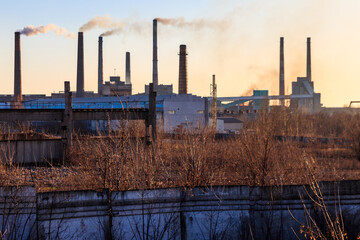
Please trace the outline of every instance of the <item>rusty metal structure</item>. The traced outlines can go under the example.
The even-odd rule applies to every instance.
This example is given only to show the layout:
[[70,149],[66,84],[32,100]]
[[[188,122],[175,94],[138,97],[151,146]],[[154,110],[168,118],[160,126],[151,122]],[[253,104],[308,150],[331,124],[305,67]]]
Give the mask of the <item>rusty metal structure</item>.
[[151,131],[152,141],[155,142],[156,140],[157,135],[156,124],[156,97],[157,93],[156,93],[154,84],[150,82],[149,86],[150,90],[149,97],[148,115],[145,119],[145,134],[146,142],[149,143],[150,143],[150,139],[149,128],[151,125]]

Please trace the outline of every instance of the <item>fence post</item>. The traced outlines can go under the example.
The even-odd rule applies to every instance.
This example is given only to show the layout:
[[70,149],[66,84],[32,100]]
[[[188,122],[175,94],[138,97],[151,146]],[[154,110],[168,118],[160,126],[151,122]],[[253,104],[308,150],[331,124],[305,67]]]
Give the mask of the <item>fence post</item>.
[[65,94],[65,108],[62,121],[62,125],[63,151],[63,160],[69,159],[68,158],[71,150],[72,142],[73,119],[72,114],[72,94],[70,91],[70,84],[69,80],[64,82]]
[[152,127],[152,139],[154,143],[156,140],[156,96],[157,94],[154,88],[154,84],[150,82],[149,87],[149,115],[148,125],[149,123]]

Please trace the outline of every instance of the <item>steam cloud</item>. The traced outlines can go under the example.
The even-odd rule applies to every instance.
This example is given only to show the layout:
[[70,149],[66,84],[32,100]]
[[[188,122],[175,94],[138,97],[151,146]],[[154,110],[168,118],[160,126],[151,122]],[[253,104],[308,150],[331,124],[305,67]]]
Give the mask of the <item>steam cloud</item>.
[[63,36],[67,38],[74,38],[77,36],[73,33],[69,33],[65,28],[52,24],[49,24],[45,26],[40,26],[36,27],[32,25],[27,26],[20,30],[20,33],[25,35],[28,36],[34,36],[40,34],[45,34],[50,31],[54,31],[57,35]]
[[95,28],[109,29],[110,28],[111,29],[101,34],[100,36],[109,36],[111,35],[120,33],[123,29],[125,25],[124,22],[120,22],[110,19],[112,18],[108,15],[104,15],[106,16],[97,16],[92,19],[80,27],[79,31],[83,32],[91,30]]

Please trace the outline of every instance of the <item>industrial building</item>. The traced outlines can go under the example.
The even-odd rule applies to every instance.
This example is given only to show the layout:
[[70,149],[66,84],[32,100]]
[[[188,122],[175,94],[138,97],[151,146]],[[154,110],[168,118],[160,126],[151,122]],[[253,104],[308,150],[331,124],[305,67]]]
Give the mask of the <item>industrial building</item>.
[[[99,36],[98,47],[98,95],[101,96],[125,96],[132,95],[132,88],[130,70],[130,52],[126,52],[126,60],[125,58],[126,66],[126,74],[125,81],[121,81],[120,76],[110,76],[110,80],[104,83],[103,78],[103,37]],[[80,44],[77,46],[81,46]]]
[[[173,94],[173,85],[166,85],[158,84],[157,67],[157,19],[153,20],[153,31],[154,35],[153,42],[153,85],[154,89],[157,93],[156,107],[157,111],[156,118],[159,123],[163,123],[163,130],[166,132],[173,132],[177,129],[182,128],[187,128],[196,129],[206,126],[208,121],[208,107],[207,98],[198,97],[187,93],[186,46],[181,44],[180,49],[180,65],[179,84],[181,84],[181,95]],[[120,76],[111,76],[109,81],[103,82],[103,39],[99,36],[98,75],[98,93],[85,91],[84,60],[84,34],[79,31],[78,36],[76,91],[72,100],[72,109],[114,109],[145,108],[149,108],[149,85],[145,85],[145,94],[132,95],[132,87],[130,73],[130,53],[126,52],[126,76],[125,81],[121,81]],[[65,96],[64,92],[54,93],[49,98],[44,95],[23,96],[21,92],[21,60],[20,33],[16,32],[15,37],[14,96],[2,96],[3,101],[0,104],[0,108],[5,109],[17,108],[28,109],[65,109]],[[96,128],[101,129],[106,127],[106,121],[88,121],[92,129]]]
[[[288,95],[285,94],[285,75],[284,52],[284,38],[280,37],[280,53],[279,86],[279,95],[268,95],[268,90],[254,90],[253,95],[251,96],[229,97],[220,97],[216,98],[217,105],[217,109],[224,108],[225,113],[229,108],[232,111],[251,113],[255,113],[262,108],[266,110],[266,106],[270,106],[270,101],[275,100],[280,101],[280,106],[285,106],[285,100],[290,99],[290,107],[299,109],[311,113],[322,111],[321,94],[314,91],[314,83],[311,78],[311,59],[310,38],[307,39],[307,62],[306,67],[307,77],[299,77],[296,82],[292,82],[292,94]],[[213,97],[208,97],[209,101],[213,100]]]
[[104,96],[127,96],[132,94],[132,85],[130,84],[126,84],[125,82],[120,80],[120,76],[110,76],[110,81],[104,82],[106,83],[102,85],[101,92],[102,90],[101,95]]
[[[157,112],[156,117],[158,125],[163,127],[159,129],[167,133],[171,133],[180,128],[198,129],[207,126],[208,120],[208,113],[207,100],[208,99],[188,94],[178,95],[161,95],[156,97],[156,108]],[[72,99],[72,109],[142,109],[149,108],[149,99],[147,95],[133,95],[131,96],[125,96],[117,97],[113,96],[107,97],[75,98]],[[23,109],[65,109],[65,102],[64,98],[46,98],[44,99],[36,99],[23,102]],[[108,126],[108,121],[104,121],[87,121],[86,125],[91,131],[102,130],[106,130]],[[11,103],[0,103],[0,109],[11,109]],[[111,124],[115,126],[118,120],[114,120]]]
[[[280,37],[279,88],[279,95],[270,96],[268,90],[253,90],[253,96],[217,97],[216,91],[215,74],[213,78],[213,88],[212,97],[201,97],[188,94],[187,54],[187,46],[183,44],[179,46],[179,69],[178,94],[174,94],[172,85],[159,84],[158,73],[157,19],[153,19],[153,40],[152,83],[157,96],[157,120],[162,123],[164,132],[173,132],[179,129],[190,128],[195,129],[208,124],[211,111],[213,120],[221,113],[230,114],[237,114],[246,113],[255,114],[259,111],[271,109],[271,101],[276,100],[283,107],[287,107],[286,100],[290,100],[290,107],[297,108],[309,112],[317,112],[321,110],[321,94],[314,91],[314,82],[311,77],[311,59],[310,38],[307,39],[307,50],[306,77],[300,77],[292,83],[292,93],[285,95],[285,67],[284,38]],[[103,39],[100,35],[98,42],[98,92],[85,91],[84,60],[84,34],[79,31],[78,36],[77,61],[76,92],[74,93],[73,108],[109,108],[113,109],[132,108],[146,108],[149,104],[148,96],[150,93],[148,84],[145,84],[144,94],[132,95],[132,89],[130,63],[130,52],[126,52],[125,61],[126,66],[125,81],[121,80],[120,76],[111,76],[109,80],[104,82],[103,71]],[[22,108],[26,109],[45,108],[62,108],[64,104],[64,92],[54,93],[49,97],[42,95],[22,95],[21,82],[21,57],[20,32],[15,32],[14,95],[6,95],[0,96],[0,108]]]
[[[171,85],[165,85],[162,84],[158,85],[154,85],[154,88],[158,95],[169,95],[173,94],[173,87],[172,83]],[[149,95],[149,86],[147,83],[145,86],[145,94]]]
[[239,134],[243,127],[243,121],[240,120],[236,118],[230,117],[218,117],[217,120],[220,124],[218,122],[217,128],[220,128],[219,132],[234,134]]
[[161,117],[163,122],[164,132],[173,132],[177,129],[183,129],[198,130],[207,126],[208,122],[208,102],[206,98],[204,98],[188,94],[183,94],[179,95],[172,95],[165,97],[163,101]]
[[314,82],[312,81],[311,72],[311,39],[307,37],[307,56],[306,73],[306,77],[298,77],[296,82],[292,82],[292,94],[295,95],[311,95],[314,97],[311,99],[292,99],[291,102],[291,107],[296,108],[300,108],[300,109],[312,112],[317,112],[321,109],[321,105],[320,100],[321,96],[320,93],[315,93],[314,88]]

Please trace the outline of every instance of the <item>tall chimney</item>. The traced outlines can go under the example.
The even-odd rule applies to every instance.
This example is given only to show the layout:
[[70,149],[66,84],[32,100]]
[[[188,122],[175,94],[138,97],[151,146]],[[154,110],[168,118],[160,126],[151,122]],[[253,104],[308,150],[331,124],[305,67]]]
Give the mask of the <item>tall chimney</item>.
[[309,82],[311,82],[312,81],[311,76],[311,40],[309,36],[307,39],[307,74],[306,76]]
[[125,83],[127,84],[131,84],[130,66],[130,52],[126,52],[126,74]]
[[21,53],[20,36],[20,32],[15,32],[15,49],[14,68],[14,101],[18,103],[19,103],[22,101],[22,97],[21,78]]
[[100,35],[99,39],[98,52],[98,94],[101,95],[102,95],[103,76],[103,43],[103,39]]
[[83,97],[84,95],[84,56],[83,37],[83,32],[78,32],[78,50],[77,69],[77,81],[76,96],[79,97]]
[[154,85],[155,89],[158,84],[158,67],[157,46],[157,19],[154,19],[153,22],[153,76],[152,81]]
[[[285,93],[284,87],[285,89],[284,82],[284,39],[282,36],[280,39],[280,63],[279,80],[279,95],[284,97]],[[284,105],[284,101],[282,98],[281,103],[282,107]]]
[[180,45],[179,62],[179,94],[187,94],[187,58],[186,45]]

